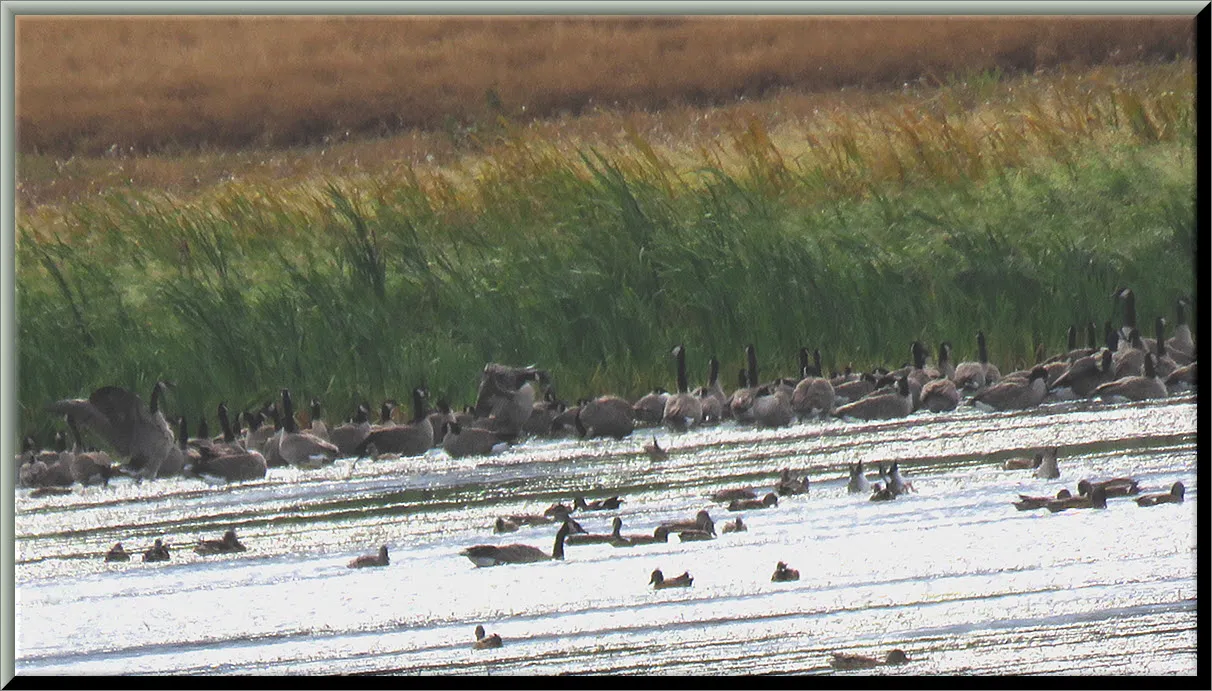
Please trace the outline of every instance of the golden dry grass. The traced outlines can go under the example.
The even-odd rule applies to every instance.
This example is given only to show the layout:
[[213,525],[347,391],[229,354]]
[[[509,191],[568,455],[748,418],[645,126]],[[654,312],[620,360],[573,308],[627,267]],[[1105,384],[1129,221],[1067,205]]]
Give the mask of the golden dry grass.
[[76,18],[21,16],[16,21],[17,120],[20,152],[65,156],[113,151],[146,152],[262,146],[291,146],[349,137],[390,135],[413,128],[442,131],[500,113],[518,121],[605,108],[655,110],[678,104],[707,105],[766,95],[773,90],[826,91],[845,86],[880,86],[996,68],[1006,72],[1029,71],[1065,63],[1105,64],[1192,54],[1193,22],[1188,17],[1144,18],[936,18],[720,17],[676,18],[220,17]]

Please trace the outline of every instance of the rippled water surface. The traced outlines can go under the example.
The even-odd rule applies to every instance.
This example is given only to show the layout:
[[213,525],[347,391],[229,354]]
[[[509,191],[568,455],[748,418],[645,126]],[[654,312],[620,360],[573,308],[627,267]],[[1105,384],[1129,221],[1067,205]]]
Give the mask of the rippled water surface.
[[[620,441],[527,441],[497,456],[454,460],[441,453],[395,461],[341,461],[321,470],[272,469],[265,480],[219,487],[182,479],[78,490],[71,496],[36,498],[18,489],[16,519],[17,674],[508,674],[631,673],[660,674],[827,673],[834,650],[882,656],[892,647],[907,651],[911,663],[857,674],[1194,674],[1196,670],[1196,404],[1190,397],[1142,404],[1058,404],[1023,413],[989,415],[970,410],[885,423],[808,422],[776,431],[724,426],[678,434],[655,430],[670,459],[653,462],[640,450],[651,432]],[[568,546],[566,560],[478,569],[458,552],[469,545],[520,542],[551,550],[555,526],[531,527],[497,537],[490,528],[497,515],[540,512],[554,501],[622,495],[621,510],[576,515],[589,532],[609,532],[612,516],[621,516],[625,533],[650,533],[657,523],[709,509],[718,529],[735,515],[706,497],[716,489],[749,485],[764,494],[784,466],[809,473],[811,490],[766,510],[741,513],[750,530],[709,541],[617,548],[607,545]],[[1017,512],[1017,494],[1052,495],[1078,480],[1134,476],[1144,492],[1163,492],[1179,479],[1188,487],[1185,504],[1142,508],[1129,498],[1111,498],[1107,510]],[[898,461],[918,492],[882,504],[846,492],[847,462]],[[1001,461],[1045,444],[1060,446],[1060,480],[1038,480],[1028,471],[1002,471]],[[139,551],[161,536],[174,548],[168,563],[103,563],[102,556],[115,541]],[[198,539],[216,537],[235,526],[247,553],[201,558],[190,549]],[[653,591],[647,581],[655,567],[670,576],[690,571],[693,588]],[[346,563],[387,543],[392,561],[386,568],[351,570]],[[480,623],[506,640],[500,650],[472,650],[473,628]],[[771,583],[779,559],[802,572],[799,582]]]

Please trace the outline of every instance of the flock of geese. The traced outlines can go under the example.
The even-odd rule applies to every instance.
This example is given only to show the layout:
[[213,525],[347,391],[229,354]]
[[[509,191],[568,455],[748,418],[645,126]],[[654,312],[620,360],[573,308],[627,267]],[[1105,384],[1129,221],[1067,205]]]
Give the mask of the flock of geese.
[[[74,443],[60,430],[53,448],[40,450],[28,436],[17,461],[18,484],[41,493],[69,492],[72,485],[106,484],[117,473],[145,479],[184,475],[223,483],[261,478],[274,466],[320,467],[339,458],[376,459],[423,455],[438,447],[452,457],[487,455],[524,438],[574,434],[581,438],[626,438],[638,428],[663,426],[678,431],[729,420],[771,429],[826,415],[848,420],[900,419],[922,409],[937,412],[955,410],[963,401],[982,410],[1022,410],[1053,400],[1096,398],[1114,401],[1151,399],[1195,388],[1195,346],[1186,317],[1189,301],[1178,299],[1175,335],[1165,338],[1166,319],[1156,318],[1153,338],[1143,338],[1136,325],[1135,298],[1130,288],[1112,295],[1123,306],[1124,324],[1118,329],[1106,322],[1100,343],[1094,323],[1087,325],[1087,347],[1078,347],[1078,328],[1069,327],[1067,351],[1048,356],[1040,351],[1033,367],[1003,375],[989,359],[985,333],[976,333],[977,360],[953,364],[951,343],[940,343],[934,365],[921,341],[910,344],[912,362],[900,368],[823,375],[819,350],[800,349],[798,375],[761,381],[754,346],[745,346],[746,368],[739,371],[737,388],[727,393],[719,383],[719,360],[711,356],[706,386],[690,387],[683,344],[671,350],[677,382],[671,392],[660,387],[634,401],[607,394],[569,405],[556,397],[546,370],[489,363],[483,370],[476,403],[456,414],[444,400],[431,410],[424,385],[413,389],[411,418],[397,422],[395,400],[384,401],[374,424],[368,404],[362,403],[347,422],[330,428],[323,420],[319,400],[312,399],[307,411],[297,416],[290,391],[282,388],[280,401],[232,418],[225,402],[216,409],[221,434],[211,437],[204,417],[191,438],[183,415],[172,426],[161,408],[169,383],[157,381],[147,405],[138,395],[114,385],[96,389],[88,399],[63,399],[47,405],[47,411],[63,417]],[[623,535],[621,518],[614,517],[610,534],[588,534],[573,514],[619,509],[620,497],[588,502],[578,495],[570,507],[558,502],[539,515],[498,516],[493,532],[506,534],[527,526],[559,524],[551,552],[526,544],[474,545],[459,552],[479,568],[563,559],[566,545],[599,543],[621,548],[667,542],[673,533],[683,542],[715,539],[715,524],[706,509],[687,520],[662,523],[648,533]],[[1105,508],[1107,498],[1140,494],[1138,484],[1128,477],[1098,482],[1081,481],[1075,495],[1064,489],[1055,497],[1019,496],[1018,510]],[[750,488],[723,489],[710,497],[733,511],[753,511],[777,506],[780,496],[807,492],[807,482],[784,469],[773,490],[760,497]],[[850,465],[849,493],[870,493],[871,501],[887,501],[914,490],[894,462],[869,478],[860,462]],[[1055,447],[1028,459],[1007,460],[1006,469],[1032,469],[1038,478],[1059,478]],[[835,653],[832,663],[837,670],[906,663],[905,652],[894,650],[884,659]],[[232,529],[218,540],[200,540],[194,551],[203,556],[245,551]],[[670,579],[656,568],[648,583],[655,589],[692,587],[693,578],[688,572]],[[1180,481],[1168,492],[1137,497],[1140,506],[1182,502],[1185,489]],[[349,569],[390,565],[386,544],[376,553],[351,560]],[[501,647],[502,639],[477,626],[474,649]],[[168,547],[159,539],[142,554],[145,562],[169,560]],[[799,571],[779,561],[770,580],[774,582],[798,581]],[[116,456],[85,446],[81,426],[99,436]],[[644,449],[655,460],[669,456],[655,438]],[[130,560],[120,542],[105,557],[106,562]],[[722,526],[723,533],[747,530],[740,516]]]

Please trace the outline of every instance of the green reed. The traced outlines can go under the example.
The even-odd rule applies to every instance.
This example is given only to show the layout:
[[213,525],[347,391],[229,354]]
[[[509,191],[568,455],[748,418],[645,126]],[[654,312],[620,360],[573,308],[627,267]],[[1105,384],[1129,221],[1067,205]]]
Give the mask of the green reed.
[[820,347],[828,368],[898,366],[909,359],[909,342],[951,340],[961,360],[975,356],[975,331],[988,333],[992,357],[1005,371],[1030,363],[1039,343],[1051,353],[1063,348],[1067,325],[1120,319],[1109,295],[1116,286],[1135,287],[1142,326],[1172,312],[1175,297],[1193,292],[1194,192],[1192,105],[1165,88],[1137,91],[1077,83],[1008,101],[989,98],[991,83],[978,84],[982,107],[959,85],[947,86],[923,113],[896,107],[834,117],[826,126],[788,138],[755,121],[738,125],[728,141],[699,151],[697,167],[683,169],[632,130],[617,146],[560,147],[504,125],[484,164],[431,177],[408,171],[391,177],[333,180],[286,189],[233,185],[211,198],[190,201],[126,192],[73,208],[62,241],[43,229],[23,227],[18,249],[19,390],[22,432],[48,429],[44,403],[113,383],[146,393],[158,377],[177,383],[166,408],[195,421],[223,400],[236,409],[259,407],[289,386],[298,401],[323,398],[330,419],[345,418],[359,401],[407,400],[418,383],[457,406],[471,402],[483,363],[537,364],[552,370],[558,394],[569,400],[606,391],[633,397],[655,386],[674,387],[671,346],[685,342],[693,381],[702,382],[710,354],[720,357],[723,384],[732,387],[746,342],[756,344],[763,378],[795,374],[796,349]]

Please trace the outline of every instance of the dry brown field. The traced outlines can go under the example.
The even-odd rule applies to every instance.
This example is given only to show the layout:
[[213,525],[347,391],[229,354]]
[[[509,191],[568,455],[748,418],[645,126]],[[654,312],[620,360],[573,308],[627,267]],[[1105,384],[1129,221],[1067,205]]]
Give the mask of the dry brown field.
[[371,170],[385,166],[443,162],[467,153],[502,121],[550,128],[553,136],[579,135],[596,127],[618,132],[620,113],[647,136],[685,133],[762,111],[768,121],[860,99],[864,90],[938,85],[996,70],[1004,76],[1065,66],[1120,65],[1193,54],[1193,21],[1190,17],[930,18],[899,17],[497,18],[405,17],[158,17],[21,17],[15,22],[19,205],[25,209],[68,201],[121,184],[178,191],[201,188],[253,169],[268,177]]

